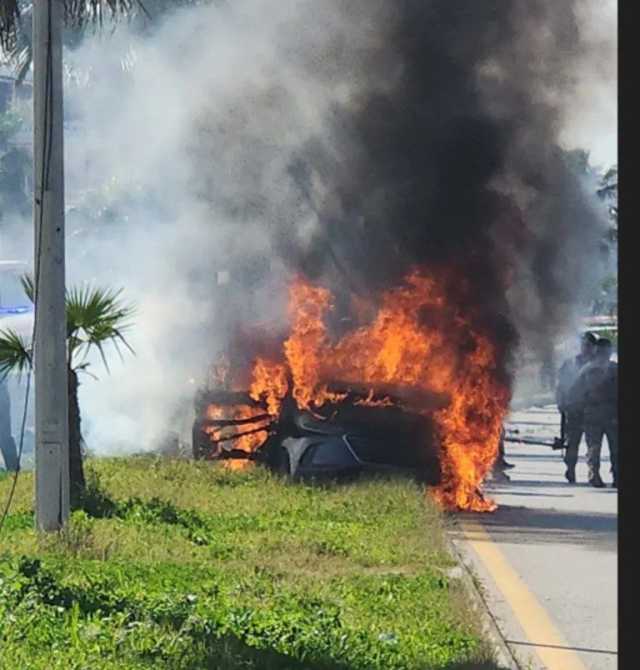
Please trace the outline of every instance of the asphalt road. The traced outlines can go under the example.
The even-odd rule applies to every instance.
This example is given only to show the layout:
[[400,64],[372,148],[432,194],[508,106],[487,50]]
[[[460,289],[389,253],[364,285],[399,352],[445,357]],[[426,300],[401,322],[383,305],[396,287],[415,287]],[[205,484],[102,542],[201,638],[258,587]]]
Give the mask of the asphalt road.
[[[571,486],[565,481],[562,453],[547,447],[506,442],[506,459],[517,467],[507,471],[512,481],[505,483],[489,483],[485,488],[500,505],[494,514],[460,516],[453,531],[454,541],[479,580],[486,601],[511,649],[524,668],[560,670],[611,670],[617,667],[617,493],[613,488],[595,489],[587,484],[586,446],[583,440],[577,472],[577,483]],[[559,415],[552,405],[512,413],[506,426],[507,430],[519,430],[519,436],[540,437],[550,441],[559,434]],[[601,473],[605,482],[610,483],[608,448],[604,441]]]

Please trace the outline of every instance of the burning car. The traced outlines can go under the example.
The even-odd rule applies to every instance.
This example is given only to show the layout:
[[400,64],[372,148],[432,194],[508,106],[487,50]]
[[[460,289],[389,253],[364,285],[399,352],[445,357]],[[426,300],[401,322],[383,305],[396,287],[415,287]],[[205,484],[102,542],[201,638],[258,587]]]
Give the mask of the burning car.
[[259,331],[230,339],[239,352],[216,364],[208,390],[198,394],[192,444],[195,458],[223,459],[236,467],[256,460],[296,478],[351,476],[365,471],[410,472],[426,483],[434,484],[433,495],[444,507],[480,511],[495,510],[495,503],[482,495],[481,485],[497,456],[503,420],[509,401],[509,388],[497,363],[495,345],[472,320],[473,312],[465,313],[447,300],[443,282],[422,271],[414,271],[397,286],[370,298],[354,296],[344,301],[350,320],[344,328],[340,305],[332,290],[299,276],[290,283],[286,333],[271,338]]
[[[363,404],[364,396],[358,392],[345,393],[338,403],[330,403],[313,411],[300,410],[291,396],[284,398],[278,417],[271,416],[266,405],[241,392],[216,391],[199,393],[196,403],[196,418],[193,428],[193,454],[195,459],[214,459],[259,462],[294,479],[309,480],[352,478],[364,473],[393,473],[409,475],[426,484],[436,485],[440,480],[440,467],[433,423],[427,416],[404,411],[390,402],[388,394],[383,401],[369,398],[369,404]],[[444,400],[440,399],[431,399],[434,407]]]

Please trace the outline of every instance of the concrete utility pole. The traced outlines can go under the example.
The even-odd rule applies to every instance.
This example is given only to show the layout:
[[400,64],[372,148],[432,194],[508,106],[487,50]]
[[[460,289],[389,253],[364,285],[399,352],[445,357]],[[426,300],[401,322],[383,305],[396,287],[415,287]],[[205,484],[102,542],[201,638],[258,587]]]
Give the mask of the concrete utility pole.
[[33,5],[33,28],[34,180],[35,190],[34,213],[35,241],[35,333],[34,348],[36,451],[36,525],[41,530],[50,531],[60,529],[68,520],[70,487],[69,472],[68,404],[66,349],[64,185],[63,136],[62,40],[63,0],[36,0]]

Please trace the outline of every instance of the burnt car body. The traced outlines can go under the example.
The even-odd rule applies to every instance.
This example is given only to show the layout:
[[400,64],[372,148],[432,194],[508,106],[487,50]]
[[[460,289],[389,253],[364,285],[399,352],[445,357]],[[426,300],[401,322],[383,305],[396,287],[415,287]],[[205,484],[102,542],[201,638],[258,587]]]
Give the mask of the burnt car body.
[[437,484],[440,476],[439,463],[428,423],[420,416],[403,415],[401,411],[394,412],[391,408],[368,408],[372,411],[350,412],[345,416],[319,419],[308,413],[298,413],[295,418],[296,434],[277,438],[273,449],[280,449],[280,455],[272,466],[295,479],[341,479],[355,477],[365,473],[378,474],[402,474],[411,476],[430,484]]
[[[261,463],[273,470],[297,480],[351,479],[367,473],[408,475],[426,484],[435,485],[440,481],[439,453],[432,421],[426,416],[409,412],[395,406],[368,406],[343,403],[320,408],[317,413],[299,410],[291,399],[285,400],[280,416],[267,422],[267,415],[260,412],[260,403],[252,403],[256,410],[255,420],[205,419],[203,410],[209,400],[219,407],[222,401],[247,404],[251,402],[246,394],[228,393],[214,393],[200,397],[200,411],[193,428],[193,458],[242,458]],[[214,441],[206,430],[208,426],[227,427],[235,422],[238,437],[256,432],[264,432],[266,438],[258,449],[249,453],[227,446],[234,443],[234,439]]]

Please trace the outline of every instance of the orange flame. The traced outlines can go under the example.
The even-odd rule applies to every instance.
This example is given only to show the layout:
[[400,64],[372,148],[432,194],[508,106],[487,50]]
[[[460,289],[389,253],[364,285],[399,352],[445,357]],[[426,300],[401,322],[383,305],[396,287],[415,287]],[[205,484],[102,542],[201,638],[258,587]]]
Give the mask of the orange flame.
[[[235,449],[247,452],[253,452],[264,442],[267,436],[267,428],[264,421],[259,421],[245,426],[208,426],[203,429],[210,437],[212,441],[216,442],[220,448],[227,444]],[[236,405],[229,407],[222,407],[215,405],[208,405],[205,417],[212,420],[223,419],[246,419],[263,415],[263,410],[247,405]],[[253,433],[243,435],[241,434],[259,428],[264,428]]]
[[253,380],[250,390],[250,397],[257,401],[263,400],[266,401],[268,413],[273,416],[277,416],[280,410],[282,398],[286,395],[289,386],[287,378],[287,367],[283,364],[270,361],[258,358],[253,369]]
[[[324,319],[333,308],[332,296],[328,290],[298,278],[290,287],[291,334],[283,345],[284,361],[276,362],[256,359],[250,396],[256,399],[266,399],[271,414],[277,414],[288,387],[287,376],[292,380],[292,395],[300,409],[309,409],[342,399],[346,395],[329,390],[329,381],[355,382],[371,386],[368,395],[359,404],[391,404],[390,398],[374,399],[375,387],[384,383],[428,393],[445,394],[450,398],[449,405],[433,414],[441,444],[442,483],[434,492],[435,499],[446,507],[483,511],[495,509],[495,503],[484,498],[479,488],[496,458],[502,423],[509,400],[509,389],[497,381],[495,351],[489,339],[477,332],[468,319],[448,304],[442,290],[433,278],[414,272],[407,277],[403,285],[383,293],[371,323],[357,328],[336,342],[331,342]],[[371,306],[360,303],[359,311],[364,314]],[[434,413],[434,408],[423,407],[423,413]]]
[[474,511],[494,511],[498,506],[491,500],[483,497],[478,488],[490,470],[497,456],[502,424],[509,400],[508,390],[492,381],[491,372],[495,366],[492,348],[488,341],[479,338],[477,349],[466,357],[468,367],[464,375],[459,378],[451,398],[451,405],[435,414],[442,443],[444,483],[434,493],[436,499],[445,506]]
[[291,290],[290,313],[293,319],[292,335],[284,342],[284,353],[293,379],[293,396],[300,408],[309,409],[312,402],[317,405],[330,400],[326,387],[320,383],[324,358],[329,350],[329,343],[323,318],[331,306],[331,295],[328,290],[300,281],[293,284]]
[[353,403],[357,406],[384,407],[394,406],[395,402],[390,397],[386,396],[382,398],[376,398],[373,389],[370,389],[367,397],[356,401]]
[[244,471],[250,469],[254,465],[252,461],[233,458],[234,459],[226,459],[221,461],[223,467],[228,470],[233,471]]

